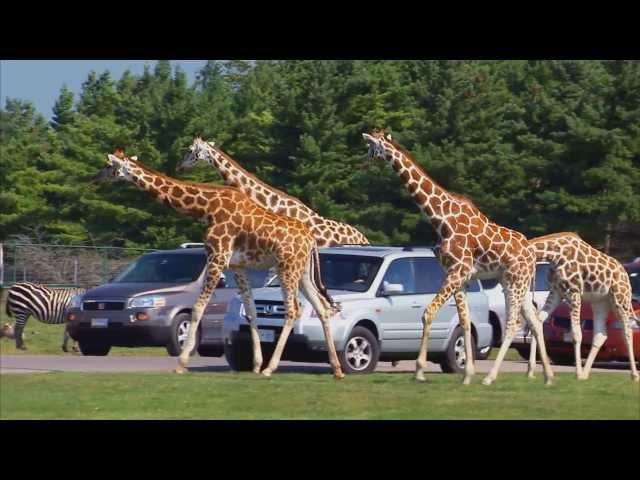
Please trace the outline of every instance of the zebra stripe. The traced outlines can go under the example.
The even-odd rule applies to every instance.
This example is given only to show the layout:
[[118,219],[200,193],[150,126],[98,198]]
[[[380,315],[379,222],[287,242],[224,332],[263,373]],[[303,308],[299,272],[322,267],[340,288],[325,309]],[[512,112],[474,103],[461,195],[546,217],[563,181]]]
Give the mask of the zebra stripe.
[[73,296],[84,293],[87,289],[71,288],[49,288],[43,285],[26,282],[23,282],[12,285],[8,292],[6,309],[7,315],[15,318],[16,326],[20,327],[24,326],[28,317],[33,316],[41,322],[47,324],[59,324],[64,323],[64,311]]

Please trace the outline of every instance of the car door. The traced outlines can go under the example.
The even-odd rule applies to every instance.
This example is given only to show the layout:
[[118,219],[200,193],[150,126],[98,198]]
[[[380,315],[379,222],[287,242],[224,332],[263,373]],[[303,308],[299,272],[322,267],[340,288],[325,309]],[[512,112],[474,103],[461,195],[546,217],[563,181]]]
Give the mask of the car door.
[[[439,289],[442,283],[443,272],[436,258],[406,257],[394,260],[389,266],[381,283],[381,290],[385,284],[403,284],[403,289],[402,293],[386,295],[381,291],[379,295],[383,302],[379,315],[385,351],[416,351],[419,347],[423,329],[422,317],[425,309]],[[432,330],[438,324],[446,323],[446,319],[452,316],[445,311],[450,310],[450,305],[445,305],[438,314],[432,326]]]

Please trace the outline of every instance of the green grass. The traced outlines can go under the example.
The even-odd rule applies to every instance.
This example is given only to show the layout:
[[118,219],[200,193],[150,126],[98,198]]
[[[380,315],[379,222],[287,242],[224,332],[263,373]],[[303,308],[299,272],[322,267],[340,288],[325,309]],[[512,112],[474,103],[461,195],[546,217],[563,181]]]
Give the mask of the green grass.
[[74,373],[6,374],[0,376],[0,419],[636,419],[640,419],[640,385],[631,383],[628,375],[594,373],[588,382],[578,382],[572,374],[557,374],[553,387],[544,387],[542,379],[529,380],[522,374],[502,374],[495,385],[487,387],[480,384],[482,375],[477,375],[472,386],[462,386],[460,375],[429,374],[427,383],[415,383],[410,373],[379,373],[361,376],[353,375],[337,382],[328,374],[275,373],[271,380],[248,373],[208,372],[191,372],[185,375],[165,373]]

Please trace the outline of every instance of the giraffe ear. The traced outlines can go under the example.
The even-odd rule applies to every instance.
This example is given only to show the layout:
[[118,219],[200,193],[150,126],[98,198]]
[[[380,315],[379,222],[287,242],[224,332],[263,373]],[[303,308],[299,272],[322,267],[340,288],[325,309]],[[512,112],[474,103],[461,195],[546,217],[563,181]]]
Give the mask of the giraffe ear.
[[391,134],[387,134],[386,138],[389,140],[392,140]]
[[131,156],[130,159],[136,161],[138,160],[138,157],[136,156]]
[[215,147],[215,141],[211,141],[206,143],[210,144],[209,145],[213,147],[214,145]]
[[110,154],[108,154],[107,163],[107,164],[112,165],[114,164],[114,160],[116,163],[119,159],[116,155]]

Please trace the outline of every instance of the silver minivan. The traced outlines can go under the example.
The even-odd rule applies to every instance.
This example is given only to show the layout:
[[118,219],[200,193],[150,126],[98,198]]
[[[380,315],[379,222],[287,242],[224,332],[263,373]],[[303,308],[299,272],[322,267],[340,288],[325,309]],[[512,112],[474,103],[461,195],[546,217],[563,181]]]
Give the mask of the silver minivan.
[[[343,369],[348,373],[365,373],[373,371],[379,361],[416,360],[423,329],[422,316],[425,309],[442,285],[444,273],[432,249],[426,247],[338,246],[320,249],[321,273],[323,281],[333,299],[341,304],[341,311],[330,319],[334,340]],[[458,323],[458,312],[452,297],[440,310],[431,328],[428,347],[428,360],[439,363],[444,372],[462,372],[466,363],[463,332]],[[319,320],[308,302],[301,296],[301,316],[294,326],[283,353],[282,359],[309,362],[328,362],[323,330]],[[230,367],[236,370],[252,370],[252,352],[249,328],[241,298],[236,295],[230,302],[223,324],[223,336],[225,355]],[[284,320],[284,308],[279,282],[276,277],[266,287],[254,289],[253,293],[258,316],[257,320],[265,365],[272,353]],[[479,281],[473,280],[467,287],[467,296],[472,322],[472,334],[475,352],[484,352],[492,346],[492,328],[489,322],[488,300]]]

